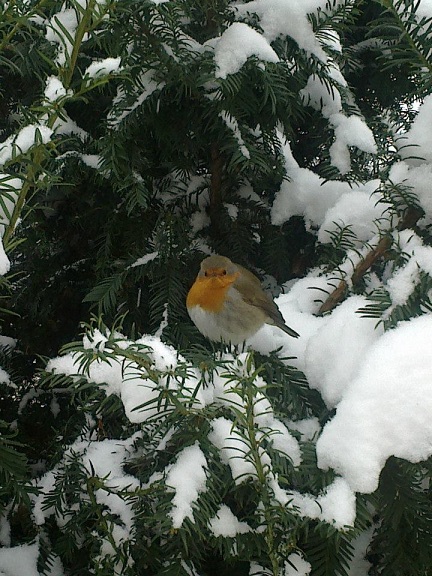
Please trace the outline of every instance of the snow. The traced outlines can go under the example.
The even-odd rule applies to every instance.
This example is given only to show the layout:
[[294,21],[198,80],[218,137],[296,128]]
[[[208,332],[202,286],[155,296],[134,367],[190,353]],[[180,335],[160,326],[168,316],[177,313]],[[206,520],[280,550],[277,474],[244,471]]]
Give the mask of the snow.
[[0,275],[4,275],[8,273],[10,269],[10,263],[9,259],[6,254],[5,251],[3,244],[3,240],[0,240]]
[[40,576],[37,566],[37,562],[39,553],[39,546],[37,542],[33,544],[27,544],[10,548],[0,548],[0,574],[7,576]]
[[112,58],[114,57],[109,57],[103,59],[92,62],[86,69],[83,74],[84,78],[92,78],[96,79],[110,74],[116,73],[121,71],[121,57]]
[[378,203],[379,196],[374,194],[381,182],[377,179],[362,183],[349,185],[349,182],[325,180],[311,170],[300,167],[293,157],[288,143],[283,146],[287,176],[290,180],[284,180],[276,195],[271,211],[272,224],[281,225],[295,215],[303,214],[308,229],[318,227],[318,237],[321,242],[328,242],[331,237],[331,231],[336,232],[339,225],[349,225],[351,229],[357,236],[358,240],[368,240],[377,227],[376,222],[380,222],[380,228],[389,227],[389,222],[383,217],[390,206],[385,203]]
[[237,141],[241,152],[244,157],[248,159],[250,158],[250,153],[245,144],[241,135],[237,120],[233,117],[228,114],[227,112],[223,111],[219,115],[227,126],[232,132],[234,137]]
[[[158,402],[167,391],[184,409],[211,414],[208,439],[238,486],[258,479],[256,456],[262,465],[274,505],[278,503],[297,516],[324,521],[341,530],[354,525],[356,509],[355,492],[373,493],[386,460],[393,455],[415,463],[432,456],[432,440],[430,378],[432,362],[428,347],[432,334],[432,318],[429,314],[402,324],[386,333],[376,319],[362,318],[358,311],[369,303],[365,296],[350,296],[324,317],[318,316],[320,305],[343,277],[349,282],[354,267],[392,225],[391,205],[380,202],[379,178],[363,182],[329,181],[295,161],[288,142],[280,136],[287,177],[277,192],[271,211],[272,224],[279,227],[293,216],[304,216],[306,227],[323,244],[332,242],[333,236],[346,226],[353,235],[353,246],[337,271],[329,272],[321,268],[310,270],[305,278],[290,282],[276,301],[287,323],[301,334],[296,341],[274,326],[265,326],[246,344],[265,355],[279,348],[279,355],[305,374],[309,386],[318,391],[329,411],[328,422],[322,425],[316,416],[296,421],[275,412],[262,377],[254,376],[253,429],[258,447],[254,453],[244,422],[248,407],[234,377],[247,375],[247,354],[220,354],[225,364],[214,369],[211,379],[160,339],[167,316],[154,336],[145,335],[133,342],[124,336],[95,331],[83,340],[84,348],[96,357],[85,373],[75,352],[49,361],[47,370],[86,379],[89,383],[119,397],[130,423],[144,427],[172,413],[174,402]],[[201,46],[190,39],[191,51],[214,50],[215,76],[220,82],[239,72],[250,57],[258,59],[260,68],[280,62],[272,41],[288,34],[313,60],[327,82],[312,73],[298,94],[304,105],[319,111],[335,134],[329,150],[330,160],[343,176],[351,171],[350,147],[368,154],[377,154],[374,135],[361,116],[346,113],[350,90],[336,61],[342,50],[339,35],[331,29],[317,38],[307,15],[327,8],[327,0],[254,0],[233,5],[234,21],[220,35]],[[432,135],[432,94],[420,105],[418,115],[406,133],[399,133],[396,144],[401,158],[390,168],[390,181],[411,186],[426,214],[421,224],[432,225]],[[203,447],[197,442],[180,450],[174,462],[152,476],[150,482],[164,482],[172,497],[168,515],[174,529],[180,529],[186,520],[194,522],[194,511],[207,489],[208,462]],[[368,288],[385,288],[392,302],[387,314],[407,302],[424,272],[432,276],[432,250],[412,231],[394,232],[395,244],[404,251],[403,260],[389,262],[383,282],[376,274],[364,279]],[[105,440],[96,444],[80,438],[67,450],[67,456],[74,452],[112,487],[138,486],[137,479],[124,473],[123,464],[133,450],[133,441]],[[319,468],[336,472],[333,481],[317,495],[282,488],[287,480],[277,478],[273,458],[287,458],[294,472],[303,462],[302,442],[315,442]],[[165,86],[151,70],[143,70],[135,86],[119,87],[107,119],[112,130]],[[84,142],[88,136],[66,113],[50,130],[42,122],[27,126],[0,146],[0,165],[13,159],[14,148],[25,153],[34,145],[37,129],[46,143],[55,134],[77,134]],[[60,22],[74,38],[81,15],[64,4],[46,24],[46,37],[57,49],[56,63],[63,65],[70,54],[71,44],[60,37]],[[215,537],[231,538],[253,531],[249,523],[240,520],[225,503],[216,503],[207,526]],[[114,492],[97,491],[96,499],[122,520],[111,531],[116,542],[125,542],[133,532],[134,510]],[[193,234],[208,226],[208,177],[200,176],[177,188],[196,201],[197,210],[189,217]],[[245,160],[251,158],[245,140],[262,137],[259,124],[248,132],[232,113],[218,105],[219,120]],[[21,186],[21,180],[4,174],[0,226],[6,226]],[[53,488],[58,468],[40,478],[41,495],[33,498],[35,521],[41,526],[54,511],[43,507],[43,497]],[[94,62],[84,71],[83,78],[94,79],[121,71],[121,58],[108,57]],[[369,565],[364,558],[371,532],[358,538],[350,568],[349,576],[365,576]],[[283,576],[308,575],[312,566],[296,551],[284,566]],[[69,94],[57,76],[48,77],[43,96],[51,103]],[[155,439],[155,449],[162,452],[177,432],[172,427],[162,430]],[[144,266],[159,256],[157,250],[139,257],[130,267]],[[79,153],[78,157],[94,169],[99,169],[100,156]],[[262,201],[247,181],[237,195]],[[234,200],[223,207],[234,221],[239,210]],[[0,272],[5,273],[10,265],[0,245]],[[218,81],[206,86],[208,98],[216,98]],[[108,542],[101,543],[101,555],[114,553]],[[125,353],[146,355],[142,364]],[[180,367],[186,377],[177,379],[175,372]],[[59,408],[55,400],[50,405],[55,416]],[[109,363],[96,356],[109,353]],[[252,564],[251,575],[262,568]],[[9,378],[0,368],[0,378]],[[173,173],[172,182],[181,180]]]
[[311,566],[309,562],[305,561],[301,555],[297,553],[291,553],[288,557],[285,563],[285,571],[284,576],[307,576],[311,570]]
[[276,499],[284,506],[288,506],[295,512],[302,517],[314,519],[319,519],[333,525],[337,528],[342,529],[348,526],[353,526],[356,515],[356,503],[355,494],[344,478],[337,477],[324,491],[323,493],[316,497],[308,494],[302,494],[296,491],[283,491],[276,485],[274,486]]
[[258,32],[244,23],[236,22],[224,31],[217,43],[214,51],[214,55],[216,67],[216,77],[224,79],[229,75],[238,72],[245,63],[249,57],[254,56],[261,60],[275,63],[279,61],[279,58],[266,39]]
[[159,256],[159,252],[158,251],[154,251],[154,252],[149,253],[137,259],[130,267],[133,268],[139,266],[145,265],[149,262],[155,259]]
[[244,438],[232,421],[224,417],[220,417],[212,420],[211,425],[212,430],[209,435],[209,439],[220,452],[220,457],[223,463],[227,464],[231,470],[232,476],[237,485],[251,478],[256,478],[256,469],[253,463],[249,459],[245,457],[249,452],[249,447]]
[[[367,153],[376,154],[377,149],[373,133],[361,117],[352,115],[348,116],[342,113],[342,102],[340,92],[334,84],[326,83],[315,75],[310,75],[306,85],[300,92],[304,103],[320,111],[334,129],[335,140],[330,149],[330,156],[331,162],[343,175],[351,171],[351,164],[349,147],[354,146]],[[345,82],[338,68],[333,65],[331,76],[340,86],[345,86]]]
[[[81,463],[87,471],[89,478],[93,476],[103,480],[103,486],[94,485],[94,494],[96,501],[112,515],[119,518],[119,523],[112,522],[111,536],[118,546],[131,539],[134,530],[134,518],[133,503],[122,496],[121,491],[126,489],[131,492],[141,486],[136,478],[125,473],[123,469],[123,464],[130,456],[134,443],[139,437],[141,433],[137,433],[127,440],[113,440],[107,439],[97,442],[78,440],[65,450],[64,461],[67,466],[69,458],[73,461],[79,454]],[[33,515],[37,524],[42,526],[50,516],[54,515],[59,527],[66,522],[71,510],[65,510],[65,517],[44,503],[45,498],[54,488],[58,471],[57,467],[44,475],[38,482],[39,493],[33,496]],[[85,486],[83,498],[89,497]]]
[[17,135],[13,135],[8,138],[2,143],[0,143],[0,165],[3,165],[17,155],[26,153],[33,145],[41,143],[45,144],[49,142],[53,133],[53,130],[44,125],[36,124],[32,124],[24,127],[19,131]]
[[[59,66],[65,65],[69,57],[70,58],[73,47],[73,41],[79,23],[78,14],[76,10],[72,8],[66,8],[66,3],[64,3],[59,11],[51,17],[51,18],[46,24],[46,39],[51,42],[57,45],[57,54],[56,61]],[[63,33],[66,29],[67,34]]]
[[370,194],[365,190],[357,189],[343,194],[332,207],[328,209],[325,215],[324,220],[318,232],[318,240],[323,243],[327,243],[331,241],[332,233],[337,232],[336,226],[340,226],[341,229],[347,227],[355,236],[354,243],[359,244],[364,241],[368,241],[377,231],[378,223],[381,223],[381,229],[383,229],[383,217],[385,210],[390,205],[382,203],[377,204],[377,197]]
[[270,570],[266,569],[258,564],[254,562],[251,562],[250,567],[249,576],[272,576],[272,572]]
[[253,529],[245,522],[241,522],[232,512],[229,507],[224,504],[219,508],[216,514],[209,522],[209,526],[211,531],[216,537],[220,536],[233,538],[238,534],[244,534],[249,532]]
[[59,78],[55,76],[51,76],[47,78],[45,90],[44,95],[47,100],[51,102],[55,102],[61,98],[66,96],[71,93],[71,91],[67,91],[63,85],[63,84]]
[[390,295],[391,299],[393,305],[389,311],[390,312],[394,306],[406,304],[410,295],[420,281],[420,271],[426,272],[432,277],[432,248],[428,246],[424,246],[420,245],[413,248],[410,252],[408,261],[405,265],[400,267],[388,281],[386,287]]
[[134,110],[138,108],[157,90],[163,88],[164,84],[163,82],[159,82],[154,79],[154,74],[153,70],[147,70],[141,74],[137,81],[136,94],[136,99],[131,105],[125,106],[126,94],[122,86],[119,87],[115,99],[114,97],[113,105],[107,116],[108,123],[111,128],[116,129],[121,122]]
[[193,510],[192,505],[195,503],[201,493],[206,491],[206,477],[207,461],[197,441],[194,445],[184,448],[177,457],[176,463],[169,469],[166,480],[166,485],[176,491],[172,501],[173,507],[170,513],[173,523],[173,528],[180,528],[187,517],[194,523]]
[[327,56],[319,41],[314,34],[312,26],[308,19],[308,14],[314,12],[319,9],[325,9],[326,5],[326,0],[294,0],[290,2],[286,2],[286,0],[254,0],[243,4],[237,4],[236,8],[239,15],[244,17],[248,14],[257,14],[260,19],[260,25],[263,30],[263,36],[268,42],[272,42],[280,36],[289,36],[295,40],[300,48],[313,55],[322,62],[327,62]]
[[318,466],[323,469],[332,468],[346,479],[353,490],[365,493],[373,492],[377,488],[380,473],[387,459],[393,455],[415,463],[427,459],[432,453],[432,427],[430,417],[432,406],[432,396],[430,386],[430,376],[432,369],[432,358],[429,352],[429,343],[432,336],[432,317],[428,315],[413,319],[384,334],[370,349],[356,378],[352,380],[338,406],[335,417],[326,424],[317,443]]
[[367,551],[372,539],[374,528],[369,528],[363,532],[352,541],[353,551],[353,556],[349,563],[349,576],[368,576],[370,568],[372,567],[370,562],[366,560]]
[[354,146],[367,153],[374,154],[378,152],[373,134],[362,118],[352,115],[348,117],[339,113],[333,114],[329,117],[330,122],[335,128],[335,141],[330,148],[330,153],[331,163],[339,170],[341,174],[347,174],[351,169],[351,164],[349,150],[349,146]]
[[363,318],[357,313],[358,309],[366,306],[368,300],[363,296],[352,296],[335,309],[332,315],[328,317],[322,327],[309,339],[306,350],[305,371],[309,385],[313,388],[319,390],[328,408],[334,408],[340,402],[348,385],[358,373],[362,360],[367,354],[371,346],[383,333],[382,325],[376,328],[376,319]]

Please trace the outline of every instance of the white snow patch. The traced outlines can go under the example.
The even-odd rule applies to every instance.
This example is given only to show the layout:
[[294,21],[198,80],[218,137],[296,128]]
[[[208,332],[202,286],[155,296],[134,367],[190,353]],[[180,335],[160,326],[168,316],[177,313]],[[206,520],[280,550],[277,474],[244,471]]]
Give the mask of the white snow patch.
[[319,9],[325,9],[326,5],[326,0],[295,0],[288,2],[285,0],[255,0],[242,4],[237,4],[236,7],[238,13],[242,16],[246,16],[247,12],[251,14],[256,13],[260,19],[260,25],[263,30],[263,35],[269,43],[281,36],[289,36],[295,40],[300,48],[313,55],[323,62],[327,63],[327,56],[314,33],[312,26],[308,19],[308,14],[314,12]]
[[0,165],[3,165],[17,155],[26,153],[33,145],[41,143],[44,144],[48,143],[51,139],[53,132],[53,130],[44,125],[36,124],[32,124],[26,126],[19,131],[17,135],[13,135],[7,138],[4,142],[0,144]]
[[305,374],[311,387],[319,390],[329,409],[335,407],[342,398],[346,389],[357,374],[371,346],[383,333],[382,325],[377,326],[376,319],[361,317],[357,311],[368,303],[367,299],[362,296],[352,296],[337,307],[330,316],[326,316],[326,321],[318,331],[309,339],[306,350]]
[[67,95],[72,93],[71,91],[67,91],[59,78],[55,76],[51,76],[47,78],[44,94],[45,98],[50,102],[54,102]]
[[284,569],[285,569],[284,576],[306,576],[310,574],[311,568],[311,564],[304,559],[300,554],[296,553],[291,553],[288,557],[287,561],[285,562]]
[[111,74],[117,73],[122,70],[120,57],[112,58],[114,57],[110,57],[92,62],[86,69],[84,72],[84,78],[99,78]]
[[33,544],[26,544],[9,548],[0,548],[0,574],[7,576],[40,576],[39,572],[37,568],[37,564],[39,553],[39,546],[37,542]]
[[216,77],[225,79],[229,74],[237,73],[245,63],[249,57],[254,56],[261,60],[271,62],[278,62],[279,58],[264,36],[244,23],[236,22],[226,29],[218,40],[215,48],[214,55],[216,66]]
[[199,494],[206,491],[206,477],[207,461],[197,441],[194,445],[184,448],[179,454],[176,461],[169,469],[166,480],[166,485],[175,490],[175,494],[172,501],[173,507],[170,513],[173,523],[173,528],[180,528],[186,517],[194,523],[193,510],[193,505],[199,497]]
[[241,522],[232,512],[229,507],[223,504],[220,507],[215,516],[209,522],[209,526],[211,531],[216,537],[220,536],[233,538],[238,534],[244,534],[249,532],[253,529],[245,522]]
[[338,406],[335,417],[326,424],[317,443],[318,466],[323,469],[332,468],[344,477],[354,491],[370,493],[377,489],[380,473],[387,459],[392,455],[413,462],[425,461],[432,453],[432,425],[430,417],[432,410],[432,396],[429,377],[432,372],[432,357],[428,348],[432,337],[432,317],[428,315],[413,319],[384,334],[371,348],[357,377],[351,382]]

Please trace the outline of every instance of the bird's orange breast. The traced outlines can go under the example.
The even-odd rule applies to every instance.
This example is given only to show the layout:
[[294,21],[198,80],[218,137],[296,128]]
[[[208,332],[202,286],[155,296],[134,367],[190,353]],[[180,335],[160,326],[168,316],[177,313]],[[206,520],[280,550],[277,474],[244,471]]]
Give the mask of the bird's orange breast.
[[221,310],[227,297],[227,292],[238,276],[238,273],[229,275],[202,277],[197,277],[188,294],[186,302],[187,308],[198,306],[209,312],[217,312]]

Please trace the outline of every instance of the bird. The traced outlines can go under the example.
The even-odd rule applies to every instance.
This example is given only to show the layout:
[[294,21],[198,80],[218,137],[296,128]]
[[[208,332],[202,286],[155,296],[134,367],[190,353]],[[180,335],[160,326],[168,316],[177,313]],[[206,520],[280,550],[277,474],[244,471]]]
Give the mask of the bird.
[[234,345],[240,344],[252,336],[265,324],[276,326],[294,338],[300,337],[298,333],[286,325],[283,316],[272,298],[262,289],[260,281],[252,272],[240,265],[233,262],[227,257],[219,255],[211,255],[201,262],[200,270],[186,298],[186,306],[191,319],[201,333],[211,341],[230,343]]

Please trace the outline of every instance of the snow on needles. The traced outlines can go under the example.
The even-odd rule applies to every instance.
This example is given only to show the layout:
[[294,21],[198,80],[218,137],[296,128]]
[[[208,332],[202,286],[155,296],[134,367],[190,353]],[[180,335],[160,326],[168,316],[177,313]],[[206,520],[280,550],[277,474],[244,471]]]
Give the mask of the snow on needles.
[[432,456],[432,393],[431,389],[432,359],[430,352],[430,343],[432,339],[432,317],[428,315],[413,319],[384,334],[372,347],[357,377],[350,384],[337,408],[336,416],[326,424],[317,444],[318,466],[323,469],[332,468],[344,476],[353,490],[365,493],[373,492],[378,486],[379,475],[387,459],[392,455],[415,463]]
[[244,534],[249,532],[253,529],[245,522],[241,522],[232,512],[229,507],[224,504],[219,509],[216,514],[209,522],[209,526],[212,532],[215,536],[234,537],[238,534]]
[[384,202],[377,202],[381,198],[375,193],[380,185],[380,179],[375,179],[362,184],[352,184],[343,181],[325,180],[311,170],[299,166],[292,154],[289,144],[285,142],[283,149],[288,180],[284,180],[275,197],[271,212],[272,224],[281,225],[295,215],[303,215],[308,229],[318,227],[318,239],[324,243],[330,241],[332,232],[337,232],[339,228],[349,226],[359,242],[369,240],[376,230],[378,220],[380,229],[386,229],[391,224],[384,216],[390,205]]
[[9,548],[0,548],[0,576],[41,576],[37,566],[39,555],[39,545],[37,542],[33,544],[26,544]]
[[296,41],[300,48],[313,55],[323,62],[327,62],[327,57],[319,41],[316,37],[311,24],[308,19],[308,14],[315,11],[320,8],[325,10],[326,0],[296,0],[288,2],[285,0],[254,0],[243,4],[238,4],[235,6],[238,12],[242,16],[249,14],[257,14],[260,19],[260,25],[263,30],[263,35],[268,42],[272,42],[281,35],[287,35],[292,37]]
[[[146,336],[135,342],[126,340],[119,334],[103,334],[97,330],[84,338],[84,348],[96,354],[109,354],[109,362],[95,359],[85,371],[78,353],[70,353],[49,362],[47,370],[87,379],[101,386],[107,394],[118,394],[122,400],[127,417],[133,422],[144,424],[157,414],[160,393],[168,389],[181,402],[197,411],[211,404],[224,407],[227,415],[211,418],[208,439],[218,450],[221,460],[230,470],[234,482],[239,485],[248,480],[258,478],[257,469],[265,469],[269,484],[277,502],[288,506],[294,498],[293,513],[324,519],[341,527],[352,523],[355,516],[355,500],[353,494],[342,481],[329,486],[320,496],[297,495],[282,488],[273,469],[272,453],[277,452],[279,457],[287,459],[295,469],[301,464],[302,455],[299,443],[291,434],[287,425],[277,418],[265,393],[265,383],[259,375],[254,376],[253,418],[258,452],[254,449],[246,432],[237,417],[248,410],[246,401],[232,379],[233,374],[239,377],[247,375],[247,354],[225,356],[226,365],[215,370],[211,380],[202,385],[203,374],[191,365],[187,366],[187,379],[184,378],[185,361],[170,347],[154,336]],[[180,527],[186,518],[193,520],[193,506],[200,494],[206,491],[206,457],[197,443],[182,450],[174,463],[166,467],[166,485],[174,491],[170,515],[174,527]],[[121,350],[145,354],[149,361],[139,366],[134,361],[125,361]],[[231,531],[247,529],[230,517]],[[215,532],[222,531],[216,515],[211,526]],[[173,371],[182,363],[183,367],[178,382]],[[169,404],[163,404],[162,414],[169,415],[171,409]],[[45,492],[50,490],[51,480],[47,476]],[[41,507],[36,505],[35,516],[43,514]],[[225,518],[229,512],[223,509],[221,513]],[[161,446],[168,441],[169,436],[161,441]]]
[[206,477],[207,461],[197,441],[194,445],[184,448],[179,454],[176,462],[168,471],[166,482],[167,486],[175,490],[175,494],[172,501],[173,507],[170,513],[173,523],[173,528],[180,528],[185,518],[189,518],[194,523],[192,506],[202,492],[206,491]]
[[237,22],[226,29],[216,44],[214,57],[217,69],[216,73],[216,77],[225,78],[230,74],[236,73],[243,65],[249,57],[256,56],[262,60],[272,62],[278,62],[279,58],[268,42],[262,35],[246,24]]

